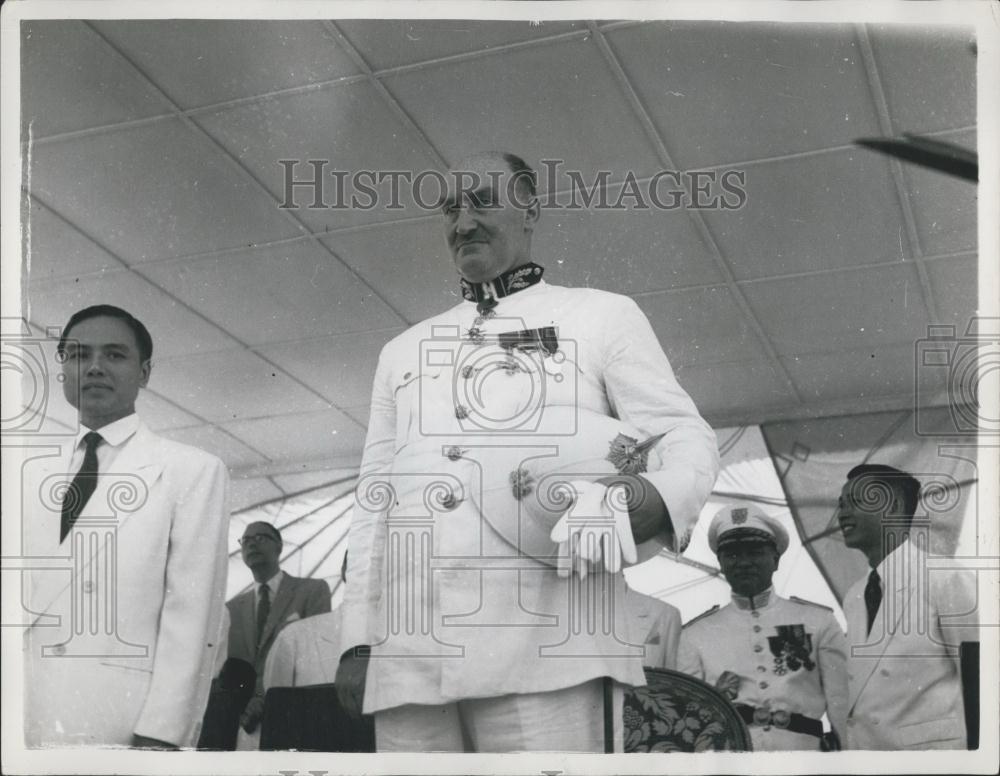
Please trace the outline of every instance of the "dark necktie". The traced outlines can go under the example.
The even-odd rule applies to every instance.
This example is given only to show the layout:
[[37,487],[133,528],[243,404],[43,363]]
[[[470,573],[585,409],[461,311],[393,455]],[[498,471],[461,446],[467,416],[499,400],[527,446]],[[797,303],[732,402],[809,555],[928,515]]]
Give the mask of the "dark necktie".
[[869,576],[864,595],[867,611],[868,634],[870,634],[874,621],[882,601],[882,591],[880,583],[880,578],[876,570],[872,569]]
[[259,647],[265,624],[269,615],[270,609],[270,591],[268,586],[265,584],[260,587],[256,618],[256,630],[257,646]]
[[104,440],[98,432],[90,431],[83,438],[86,448],[82,465],[64,495],[61,512],[60,543],[65,540],[76,520],[96,488],[98,473],[98,464],[96,448]]

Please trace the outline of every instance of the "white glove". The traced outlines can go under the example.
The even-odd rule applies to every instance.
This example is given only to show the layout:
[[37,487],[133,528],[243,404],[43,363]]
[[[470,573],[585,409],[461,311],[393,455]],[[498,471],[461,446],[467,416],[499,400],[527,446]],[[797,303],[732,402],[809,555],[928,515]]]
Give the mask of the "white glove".
[[573,502],[553,528],[549,538],[558,545],[557,573],[561,577],[568,577],[575,569],[581,579],[587,576],[590,564],[599,564],[603,558],[604,568],[610,573],[618,573],[622,567],[622,557],[629,563],[637,562],[637,552],[632,534],[627,505],[627,492],[621,484],[609,487],[600,483],[577,480],[569,483],[575,494]]

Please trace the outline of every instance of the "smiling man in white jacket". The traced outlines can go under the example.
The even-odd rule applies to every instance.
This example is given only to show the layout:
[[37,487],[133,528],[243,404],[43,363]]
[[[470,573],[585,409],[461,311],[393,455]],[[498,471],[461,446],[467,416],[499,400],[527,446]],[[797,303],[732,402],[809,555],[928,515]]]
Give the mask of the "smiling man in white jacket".
[[69,319],[57,348],[63,359],[63,386],[67,401],[79,411],[81,429],[59,457],[30,460],[26,466],[24,537],[26,556],[51,558],[54,568],[26,572],[30,624],[25,633],[25,738],[29,747],[86,746],[128,746],[162,748],[193,747],[207,699],[221,633],[227,570],[228,472],[219,459],[201,450],[162,438],[148,429],[135,413],[135,400],[151,375],[152,340],[144,325],[122,309],[104,304],[79,311]]
[[[619,512],[623,545],[676,547],[684,541],[714,483],[719,464],[715,436],[678,383],[649,322],[632,299],[605,291],[549,286],[531,257],[531,238],[541,213],[532,169],[512,154],[490,153],[471,156],[452,170],[442,208],[446,241],[458,271],[464,302],[415,326],[386,345],[379,358],[350,541],[350,564],[341,627],[344,650],[336,682],[345,708],[360,710],[364,667],[353,647],[371,647],[363,711],[374,714],[378,751],[603,751],[603,678],[622,684],[644,684],[642,634],[604,630],[615,619],[598,602],[622,609],[625,588],[617,546],[603,552],[607,570],[586,560],[589,548],[550,539],[551,525],[538,525],[525,506],[543,492],[544,481],[528,471],[539,459],[568,460],[590,441],[585,428],[599,429],[598,474],[616,471],[605,459],[617,427],[655,442],[656,470],[597,478],[601,485],[625,483],[633,494],[627,513]],[[573,601],[601,619],[592,623]]]

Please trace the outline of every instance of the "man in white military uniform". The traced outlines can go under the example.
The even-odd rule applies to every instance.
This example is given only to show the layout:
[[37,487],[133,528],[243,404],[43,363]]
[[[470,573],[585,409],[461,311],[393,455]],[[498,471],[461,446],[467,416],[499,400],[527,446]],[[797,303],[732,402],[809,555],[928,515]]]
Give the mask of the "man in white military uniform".
[[[544,489],[528,472],[530,460],[571,455],[581,437],[572,435],[577,426],[621,423],[656,444],[642,453],[658,459],[657,470],[642,474],[643,467],[605,468],[599,486],[621,483],[632,489],[627,511],[615,511],[618,540],[644,548],[676,545],[686,537],[715,480],[719,463],[715,436],[677,382],[647,319],[630,298],[595,290],[549,286],[531,257],[531,236],[540,216],[533,171],[517,156],[493,153],[474,156],[452,170],[443,209],[446,240],[461,278],[464,301],[447,312],[415,326],[386,345],[378,361],[350,544],[350,561],[341,628],[345,651],[336,680],[344,708],[360,708],[363,670],[354,647],[372,645],[363,710],[374,714],[379,751],[489,751],[544,750],[602,751],[605,676],[624,684],[643,684],[641,636],[581,626],[572,612],[622,606],[623,579],[588,563],[601,557],[575,533],[554,538],[518,508]],[[608,546],[603,562],[620,572],[618,546]]]
[[824,733],[820,718],[826,711],[834,731],[840,736],[846,714],[847,688],[845,638],[830,609],[798,599],[787,600],[774,594],[770,581],[788,544],[787,533],[780,523],[751,504],[735,504],[721,509],[709,526],[708,541],[732,590],[732,603],[712,609],[688,623],[681,634],[680,669],[720,688],[732,701],[749,726],[755,751],[820,750]]
[[929,521],[913,519],[919,502],[920,482],[910,474],[883,464],[862,464],[849,471],[839,500],[838,517],[846,545],[865,553],[872,570],[849,590],[843,601],[850,647],[849,670],[849,702],[846,729],[846,748],[872,750],[923,749],[966,749],[967,736],[963,697],[960,645],[978,640],[973,574],[928,565]]

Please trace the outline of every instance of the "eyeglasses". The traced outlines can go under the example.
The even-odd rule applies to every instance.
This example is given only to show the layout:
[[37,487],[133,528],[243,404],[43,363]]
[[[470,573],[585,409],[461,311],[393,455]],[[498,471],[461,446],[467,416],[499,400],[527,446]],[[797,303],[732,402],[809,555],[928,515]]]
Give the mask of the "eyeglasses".
[[246,547],[255,545],[265,540],[269,542],[275,542],[276,540],[272,535],[262,533],[243,537],[237,543],[242,547]]

